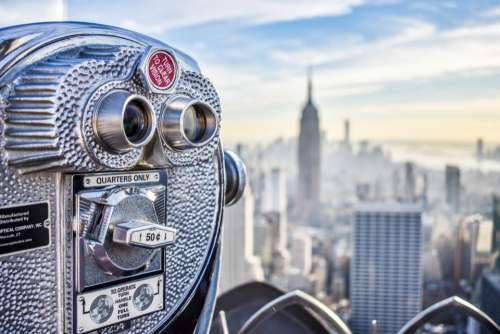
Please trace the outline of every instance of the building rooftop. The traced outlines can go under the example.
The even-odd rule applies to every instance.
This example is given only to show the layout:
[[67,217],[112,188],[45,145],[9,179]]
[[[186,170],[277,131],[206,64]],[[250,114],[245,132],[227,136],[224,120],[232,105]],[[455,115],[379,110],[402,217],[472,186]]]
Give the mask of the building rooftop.
[[359,211],[364,212],[382,212],[393,213],[398,212],[417,213],[422,212],[423,208],[421,203],[411,203],[389,202],[360,202],[355,206],[355,210],[359,212]]

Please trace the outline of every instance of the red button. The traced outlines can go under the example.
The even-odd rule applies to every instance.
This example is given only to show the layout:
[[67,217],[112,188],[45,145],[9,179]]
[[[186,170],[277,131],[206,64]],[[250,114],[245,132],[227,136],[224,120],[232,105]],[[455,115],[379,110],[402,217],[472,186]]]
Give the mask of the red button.
[[148,69],[149,80],[154,87],[161,90],[166,90],[170,88],[174,82],[176,75],[177,70],[175,60],[171,54],[164,50],[158,50],[153,52],[149,58],[147,67]]

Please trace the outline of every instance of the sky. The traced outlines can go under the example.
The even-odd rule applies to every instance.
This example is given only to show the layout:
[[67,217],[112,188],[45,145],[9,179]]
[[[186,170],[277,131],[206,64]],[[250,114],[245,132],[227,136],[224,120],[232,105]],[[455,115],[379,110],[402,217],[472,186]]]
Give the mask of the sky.
[[63,18],[115,25],[148,34],[189,54],[198,61],[204,74],[209,77],[219,91],[223,108],[223,138],[229,142],[267,142],[278,137],[289,138],[297,135],[300,111],[305,101],[307,68],[311,66],[313,74],[314,98],[320,114],[321,128],[329,139],[341,139],[343,119],[351,119],[352,139],[460,142],[474,142],[481,136],[487,143],[500,142],[500,1],[480,0],[416,0],[412,1],[384,0],[231,0],[191,1],[143,0],[139,1],[59,0],[0,0],[0,26]]

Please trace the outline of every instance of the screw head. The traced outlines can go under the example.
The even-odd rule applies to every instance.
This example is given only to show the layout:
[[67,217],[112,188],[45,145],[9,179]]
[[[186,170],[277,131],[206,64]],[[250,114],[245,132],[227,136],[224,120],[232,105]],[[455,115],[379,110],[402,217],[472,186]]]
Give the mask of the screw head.
[[175,88],[179,75],[179,66],[175,54],[173,50],[162,48],[149,47],[145,51],[140,60],[137,71],[144,85],[150,92],[162,94],[170,93]]

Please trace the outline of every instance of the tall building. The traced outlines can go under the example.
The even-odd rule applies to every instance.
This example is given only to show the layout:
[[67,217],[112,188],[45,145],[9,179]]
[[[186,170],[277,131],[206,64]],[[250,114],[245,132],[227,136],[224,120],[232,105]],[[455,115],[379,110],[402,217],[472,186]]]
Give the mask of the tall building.
[[289,249],[290,253],[290,265],[298,270],[301,275],[305,276],[309,275],[311,271],[312,261],[312,239],[310,234],[305,230],[300,229],[296,229],[291,233],[290,240],[290,245]]
[[275,275],[271,278],[271,282],[272,282],[284,290],[289,291],[299,289],[308,293],[312,293],[312,287],[313,279],[312,275],[313,261],[313,248],[311,235],[308,231],[301,228],[295,228],[291,230],[289,241],[289,264],[281,274]]
[[446,202],[452,210],[453,212],[457,212],[460,208],[461,189],[460,176],[460,170],[457,166],[451,165],[447,165],[445,169],[445,180],[446,198]]
[[480,161],[483,159],[484,155],[484,143],[482,139],[483,138],[478,138],[476,145],[476,156],[478,161]]
[[[500,308],[497,306],[500,299],[500,272],[496,271],[490,271],[486,270],[483,271],[474,291],[473,300],[475,305],[476,305],[497,323],[500,323]],[[484,334],[491,333],[488,329],[483,326],[480,326],[478,322],[471,318],[469,318],[469,327],[466,333],[477,334]]]
[[493,265],[494,269],[500,272],[500,196],[494,194],[493,199],[493,211],[492,215],[493,225],[492,237],[491,250],[493,257],[492,262],[493,260]]
[[457,241],[455,250],[454,267],[454,277],[457,287],[461,280],[465,280],[471,284],[475,282],[483,270],[491,265],[491,259],[492,251],[491,247],[493,235],[493,224],[492,220],[488,219],[483,216],[478,214],[474,214],[466,217],[459,221],[457,229]]
[[350,126],[350,121],[349,119],[345,119],[344,122],[344,137],[342,142],[341,143],[341,148],[342,148],[348,152],[352,152]]
[[427,208],[428,201],[429,185],[429,180],[427,172],[423,172],[421,175],[421,187],[419,192],[417,193],[424,207],[424,209]]
[[407,201],[411,202],[415,200],[416,196],[416,168],[415,163],[411,162],[412,161],[408,161],[404,163],[405,182],[404,197]]
[[263,272],[260,259],[254,255],[254,237],[253,233],[254,229],[254,221],[253,217],[254,211],[254,199],[250,187],[247,187],[243,196],[237,203],[232,206],[225,209],[223,221],[223,245],[222,266],[220,288],[222,292],[249,281],[258,280],[263,280]]
[[392,175],[392,196],[395,201],[400,201],[401,199],[401,193],[400,188],[401,186],[400,173],[398,168],[397,168],[393,170]]
[[264,246],[266,249],[265,253],[266,255],[263,259],[266,271],[270,275],[276,275],[282,273],[287,269],[289,258],[287,247],[287,199],[286,176],[283,170],[274,167],[270,172],[266,174],[263,196],[262,207],[262,212],[267,224],[267,234]]
[[298,199],[301,212],[307,216],[312,214],[318,207],[320,199],[320,130],[318,110],[313,102],[312,91],[312,85],[311,76],[309,75],[308,81],[307,100],[305,105],[302,110],[300,121],[300,128],[298,148],[298,191]]
[[350,121],[351,120],[347,119],[345,120],[344,121],[344,142],[348,147],[350,144]]
[[368,334],[373,320],[377,321],[377,332],[381,334],[392,334],[397,332],[405,323],[419,312],[421,307],[423,278],[423,238],[421,217],[422,213],[422,206],[412,203],[360,203],[356,209],[353,222],[352,237],[353,251],[350,269],[350,289],[352,309],[351,327],[355,334]]
[[286,175],[284,171],[279,168],[272,168],[265,178],[264,192],[263,196],[262,211],[266,216],[272,217],[276,217],[276,247],[282,249],[286,249],[287,237],[287,198]]
[[[492,225],[490,231],[485,232],[484,234],[490,233],[491,245],[490,251],[492,256],[490,259],[491,268],[482,270],[480,277],[477,282],[473,297],[474,304],[491,317],[496,323],[500,323],[500,308],[497,306],[500,299],[500,197],[497,195],[493,195],[493,202]],[[473,319],[469,318],[469,325],[468,332],[475,334],[479,334],[488,333],[484,327],[479,326],[479,323]],[[488,242],[484,242],[482,246],[485,247]]]
[[327,260],[324,256],[314,255],[312,261],[311,273],[310,278],[312,285],[312,291],[313,295],[319,298],[324,298],[327,286],[327,282],[328,270],[329,269]]
[[255,195],[255,206],[256,212],[261,212],[265,183],[265,175],[266,163],[263,157],[263,151],[259,144],[256,148],[255,158],[249,159],[246,161],[247,165],[249,180]]

